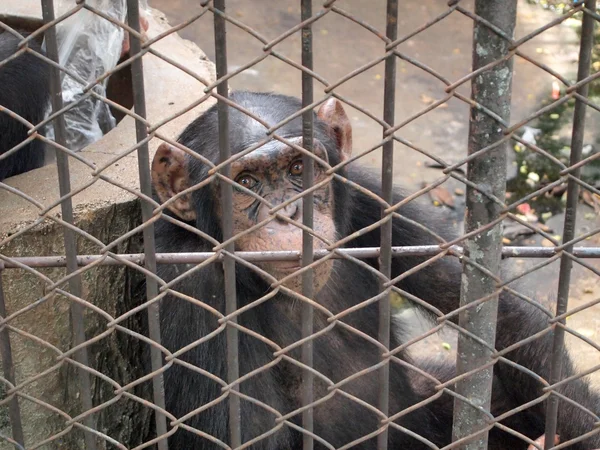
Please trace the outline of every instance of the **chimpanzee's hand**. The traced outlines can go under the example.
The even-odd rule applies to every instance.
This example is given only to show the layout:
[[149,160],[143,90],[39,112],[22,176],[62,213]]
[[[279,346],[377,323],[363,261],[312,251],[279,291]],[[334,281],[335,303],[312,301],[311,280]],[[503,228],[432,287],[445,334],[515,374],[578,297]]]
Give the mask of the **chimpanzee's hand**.
[[[537,439],[536,438],[535,444],[539,445],[539,448],[543,449],[545,445],[545,436],[542,436]],[[558,445],[560,442],[560,436],[555,434],[554,445]],[[536,450],[536,446],[535,448],[534,445],[530,445],[527,450]],[[596,449],[596,450],[600,450],[600,449]]]
[[[544,449],[545,443],[545,436],[542,436],[535,440],[535,444],[537,444],[539,448]],[[560,439],[559,435],[555,435],[554,441],[554,445],[558,445],[560,443]],[[527,450],[536,450],[536,448],[534,445],[530,445]]]
[[[130,48],[129,33],[125,32],[123,41],[122,45],[121,58],[127,54],[129,52]],[[140,20],[140,27],[143,35],[145,31],[147,31],[149,27],[149,23],[147,19],[144,17],[143,13],[141,13]]]

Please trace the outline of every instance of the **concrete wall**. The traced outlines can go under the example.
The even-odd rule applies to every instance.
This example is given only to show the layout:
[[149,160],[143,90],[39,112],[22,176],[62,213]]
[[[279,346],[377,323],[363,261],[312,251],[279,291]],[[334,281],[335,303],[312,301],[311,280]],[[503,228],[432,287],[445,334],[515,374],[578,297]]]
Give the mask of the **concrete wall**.
[[[57,361],[57,354],[72,347],[72,337],[68,298],[57,294],[9,321],[17,386],[23,385],[19,402],[25,431],[25,444],[29,448],[63,432],[61,436],[40,448],[84,449],[82,431],[65,426],[67,418],[60,410],[73,417],[81,413],[76,370],[72,364]],[[60,216],[60,208],[54,208],[42,219],[38,207],[10,192],[0,189],[0,255],[7,257],[64,255],[62,227],[50,218]],[[106,181],[99,179],[73,198],[77,226],[106,245],[140,223],[140,208],[136,196]],[[163,120],[199,99],[205,86],[197,80],[155,56],[149,54],[143,58],[148,119],[153,123]],[[140,274],[122,267],[97,267],[83,273],[83,299],[116,317],[131,308],[143,278]],[[110,335],[88,347],[91,367],[123,385],[140,376],[142,345],[134,338],[114,330]],[[129,447],[141,442],[152,421],[149,409],[130,399],[123,398],[94,415],[98,428]],[[57,281],[65,275],[65,269],[55,268],[30,272],[20,269],[7,269],[1,272],[8,316],[32,305],[46,294],[47,279]],[[154,49],[181,64],[210,83],[215,79],[214,66],[195,45],[173,34],[152,45]],[[135,144],[135,123],[131,117],[126,117],[109,133],[79,154],[99,167]],[[46,207],[59,199],[56,166],[49,166],[6,180],[6,184],[27,194]],[[106,177],[134,191],[139,191],[137,157],[133,152],[103,172]],[[12,14],[39,21],[39,1],[11,0],[0,5],[0,20]],[[207,102],[160,128],[159,132],[174,139],[186,124],[213,103]],[[69,157],[72,189],[76,189],[93,181],[92,169]],[[86,337],[90,339],[107,330],[107,318],[87,308],[85,315]],[[94,406],[114,398],[114,386],[92,375]],[[169,25],[162,13],[152,9],[148,37],[152,38],[168,29]],[[117,246],[118,253],[142,252],[142,236],[136,236]],[[97,254],[100,246],[84,237],[78,237],[78,253]],[[10,436],[7,402],[0,403],[0,433]],[[141,326],[145,312],[125,324],[132,327]],[[154,138],[150,143],[151,157],[161,141]],[[0,439],[0,449],[13,447]],[[143,387],[135,393],[145,395],[148,391]]]

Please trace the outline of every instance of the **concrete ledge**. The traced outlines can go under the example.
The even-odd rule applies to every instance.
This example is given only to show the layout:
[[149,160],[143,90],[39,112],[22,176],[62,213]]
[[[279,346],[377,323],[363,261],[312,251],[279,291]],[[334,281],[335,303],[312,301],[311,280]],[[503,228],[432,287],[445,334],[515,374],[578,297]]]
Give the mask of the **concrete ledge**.
[[[17,385],[27,383],[19,392],[28,395],[19,399],[26,446],[30,447],[63,432],[61,436],[47,443],[43,448],[84,448],[82,430],[64,425],[69,417],[52,410],[49,405],[73,417],[81,413],[76,368],[67,361],[57,361],[58,354],[72,348],[71,319],[69,313],[70,300],[59,293],[34,306],[35,302],[44,296],[47,285],[65,276],[64,268],[37,270],[7,269],[1,272],[8,315],[30,308],[9,322]],[[13,193],[0,189],[0,257],[64,255],[62,227],[47,217],[41,219],[39,208]],[[97,180],[73,198],[77,227],[106,245],[141,223],[137,196],[106,181]],[[143,58],[148,121],[156,123],[184,109],[202,97],[204,84],[157,57],[149,54]],[[115,318],[131,308],[140,275],[122,267],[98,267],[83,273],[83,299]],[[140,373],[142,343],[124,333],[115,332],[89,346],[90,366],[123,385],[134,380]],[[97,428],[129,447],[141,443],[150,425],[151,410],[134,401],[123,396],[117,402],[93,415]],[[151,46],[209,82],[216,80],[214,66],[195,45],[173,33]],[[127,116],[111,132],[78,154],[100,167],[136,144],[134,118]],[[56,165],[50,165],[4,181],[10,186],[26,194],[45,207],[53,204],[59,198]],[[134,192],[139,192],[137,157],[135,151],[108,168],[103,175]],[[174,140],[188,123],[214,102],[208,101],[161,127],[158,132]],[[69,157],[72,190],[76,190],[92,182],[91,168]],[[108,318],[87,308],[85,314],[86,333],[88,340],[105,331]],[[114,398],[114,386],[92,375],[94,406]],[[152,9],[148,37],[152,38],[170,28],[164,15]],[[141,236],[135,236],[114,249],[119,253],[140,252],[142,247]],[[98,253],[99,245],[82,236],[78,236],[78,251],[81,255]],[[0,434],[11,436],[7,403],[0,403]],[[26,14],[28,19],[35,19],[36,10],[23,6],[28,12],[17,10],[16,14]],[[150,143],[151,158],[161,141],[154,138]],[[47,214],[51,217],[60,217],[60,207],[55,207]],[[143,321],[143,312],[131,320],[136,323]],[[13,447],[0,439],[0,449]],[[99,448],[106,448],[105,441],[98,438]],[[12,2],[18,5],[36,4],[36,2]],[[0,12],[0,18],[7,15],[4,5]],[[45,372],[43,376],[28,383],[34,377]],[[0,389],[7,387],[1,382]]]

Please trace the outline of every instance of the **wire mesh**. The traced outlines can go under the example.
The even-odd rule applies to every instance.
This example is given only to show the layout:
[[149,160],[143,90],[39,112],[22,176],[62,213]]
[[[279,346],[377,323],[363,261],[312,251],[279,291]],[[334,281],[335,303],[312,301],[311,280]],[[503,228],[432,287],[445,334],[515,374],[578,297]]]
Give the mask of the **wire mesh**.
[[[598,298],[568,307],[577,283],[571,273],[575,265],[596,276],[600,247],[585,243],[599,232],[597,225],[580,232],[576,224],[580,198],[600,196],[599,188],[581,177],[599,156],[583,152],[586,114],[600,111],[588,91],[599,76],[592,62],[595,24],[600,18],[595,0],[577,1],[556,12],[556,18],[521,37],[515,37],[518,0],[452,0],[424,24],[401,28],[398,0],[387,0],[377,27],[348,10],[342,0],[296,2],[300,13],[286,31],[270,40],[266,29],[257,29],[229,9],[226,0],[205,1],[178,26],[162,25],[153,16],[146,36],[139,0],[127,0],[127,23],[115,19],[94,2],[76,1],[56,17],[53,0],[40,0],[42,23],[29,34],[0,16],[0,37],[16,36],[15,52],[0,62],[0,79],[18,59],[29,55],[48,67],[51,110],[41,122],[0,103],[0,114],[26,127],[26,138],[0,155],[0,166],[25,153],[32,142],[42,142],[55,152],[58,190],[53,187],[42,197],[21,182],[39,171],[0,181],[0,202],[20,204],[30,219],[0,236],[0,355],[3,364],[0,439],[13,448],[178,448],[172,440],[185,435],[200,448],[522,448],[596,448],[600,421],[595,387],[581,383],[600,367],[594,363],[578,372],[564,355],[568,335],[599,352],[598,343],[566,320],[580,313],[594,315]],[[89,84],[59,61],[56,27],[79,12],[90,12],[122,29],[128,45],[117,65]],[[330,82],[314,68],[315,28],[327,15],[348,20],[377,40],[382,53]],[[298,108],[278,122],[237,100],[228,83],[271,58],[299,72]],[[99,141],[120,147],[108,154],[75,151],[67,145],[65,113],[90,97],[125,118],[117,127],[135,129],[135,143]],[[459,15],[473,27],[472,64],[465,73],[448,75],[431,67],[402,46]],[[455,162],[402,136],[407,127],[447,105],[452,100],[470,108],[468,147]],[[313,112],[335,102],[370,119],[382,134],[378,143],[332,161],[316,136],[323,122]],[[278,199],[242,185],[236,167],[272,148],[296,151],[303,165],[301,188]],[[574,81],[528,53],[527,43],[573,18],[581,18],[577,75]],[[513,65],[530,64],[552,77],[557,87],[551,102],[511,122]],[[202,74],[170,53],[171,38],[203,19],[214,23],[214,77]],[[575,103],[568,162],[525,136],[522,128],[570,102]],[[152,157],[163,142],[193,162],[199,182],[183,186],[168,200],[157,199]],[[506,194],[506,157],[513,147],[545,159],[557,173],[556,181],[543,180],[518,198]],[[443,89],[443,95],[405,118],[397,119],[399,64],[431,76]],[[466,202],[465,232],[449,238],[428,227],[440,218],[417,202],[428,196],[436,203],[452,206],[444,187],[449,180],[464,186]],[[373,210],[357,211],[347,236],[319,227],[324,192],[340,200],[334,186],[341,186]],[[397,194],[394,166],[403,163],[400,149],[418,152],[440,170],[440,177],[401,197]],[[567,194],[562,238],[526,216],[529,202],[561,190]],[[203,87],[190,93],[184,106],[160,103],[164,92],[146,76],[161,67],[180,71]],[[379,64],[384,64],[382,114],[372,112],[341,91]],[[560,264],[556,304],[527,296],[514,284],[556,262]],[[439,333],[451,331],[458,336],[456,367],[419,362],[418,347]],[[240,66],[231,65],[227,43],[230,28],[260,43],[261,52]],[[263,248],[252,241],[274,224],[301,232],[293,248]],[[126,193],[132,206],[122,206],[111,192],[100,216],[78,209],[80,197],[93,190]],[[131,103],[123,106],[93,88],[130,71]],[[434,325],[410,337],[394,305],[399,302],[432,317]],[[212,135],[177,139],[185,124],[215,103]],[[381,175],[362,185],[347,168],[362,164],[378,150],[382,152]],[[506,245],[507,223],[543,239],[545,245]],[[240,194],[268,212],[240,230]],[[61,81],[67,75],[81,84],[81,97],[65,106]],[[240,116],[262,131],[254,141],[238,143]],[[196,204],[211,201],[221,223],[210,223],[211,233],[198,225],[211,208]],[[139,174],[133,186],[116,167],[135,160]],[[300,62],[279,48],[300,35]],[[127,226],[111,225],[101,234],[91,223],[125,216]],[[51,254],[41,254],[42,236],[63,235],[50,246]],[[355,279],[334,279],[341,267],[351,267]],[[212,147],[213,155],[197,153],[195,138]],[[274,262],[295,264],[289,272],[270,271]],[[501,268],[503,258],[520,269],[507,276]],[[185,204],[192,221],[170,213]],[[252,295],[257,278],[268,285],[268,291]],[[523,268],[514,260],[542,259]],[[190,291],[191,280],[197,280],[202,296]],[[301,132],[290,135],[291,124],[301,121]],[[376,293],[360,287],[367,281],[376,284]],[[425,239],[422,243],[401,234],[403,230]],[[254,322],[265,310],[273,316]],[[323,272],[332,278],[319,287]],[[333,140],[344,124],[330,130]],[[343,309],[334,301],[343,292]],[[44,37],[43,51],[33,44]],[[172,335],[182,336],[172,349]],[[53,139],[42,131],[50,125]],[[288,322],[298,329],[281,330]]]

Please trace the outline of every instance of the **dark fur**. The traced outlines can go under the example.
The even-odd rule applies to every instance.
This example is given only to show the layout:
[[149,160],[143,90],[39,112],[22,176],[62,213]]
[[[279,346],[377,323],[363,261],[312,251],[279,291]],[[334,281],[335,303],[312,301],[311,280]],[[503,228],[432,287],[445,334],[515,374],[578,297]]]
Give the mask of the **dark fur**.
[[[7,108],[31,123],[36,125],[43,120],[46,108],[49,102],[49,81],[50,73],[49,66],[39,58],[29,53],[25,53],[5,64],[0,67],[0,105]],[[44,144],[41,140],[35,139],[15,153],[0,161],[0,181],[6,178],[23,173],[42,166],[44,162]],[[0,156],[27,139],[28,128],[20,122],[5,113],[0,112]],[[5,59],[13,55],[17,50],[18,38],[7,32],[2,32],[0,36],[0,63]],[[32,50],[43,54],[41,47],[37,42],[33,41],[28,44]]]
[[[379,361],[380,351],[372,344],[339,326],[314,341],[314,367],[335,382]],[[315,433],[338,448],[377,429],[377,417],[370,411],[337,393],[333,398],[315,408]],[[213,314],[185,300],[169,295],[161,304],[162,342],[172,352],[214,331],[218,324]],[[460,267],[457,261],[448,259],[433,264],[399,283],[399,287],[446,312],[458,307],[460,287]],[[299,407],[300,368],[284,360],[241,384],[241,391],[268,404],[283,414]],[[378,294],[377,277],[354,263],[338,260],[328,285],[315,298],[336,313]],[[166,405],[169,412],[180,417],[220,396],[222,387],[210,379],[178,364],[165,371]],[[241,315],[239,323],[284,347],[301,336],[301,324],[287,316],[281,306],[293,301],[280,295]],[[500,302],[497,347],[501,349],[546,327],[548,322],[535,308],[505,294]],[[380,219],[380,207],[375,201],[335,180],[334,185],[336,226],[340,236],[345,236]],[[448,395],[396,421],[440,446],[448,444],[451,438],[453,398]],[[540,396],[542,392],[536,381],[507,365],[499,364],[495,369],[493,412],[498,414]],[[224,283],[221,265],[212,264],[192,273],[172,288],[224,312]],[[390,364],[390,412],[395,413],[433,394],[428,381],[396,364]],[[273,125],[300,109],[298,100],[282,96],[236,92],[231,99]],[[179,141],[213,161],[218,160],[218,129],[216,108],[212,108],[184,130]],[[226,340],[223,332],[181,356],[185,360],[226,380]],[[195,235],[163,220],[155,228],[159,252],[191,252],[211,250],[211,245]],[[185,421],[188,425],[228,443],[227,400]],[[510,358],[547,378],[547,365],[553,337],[548,335],[511,353]],[[251,119],[230,107],[231,151],[236,153],[264,137],[264,129],[253,124]],[[242,375],[273,360],[274,349],[240,331],[240,371]],[[197,217],[195,227],[221,240],[220,220],[215,213],[215,201],[209,188],[204,188],[193,194]],[[244,442],[270,430],[276,424],[272,413],[242,399],[242,433]],[[593,421],[577,409],[563,403],[560,407],[560,434],[563,442],[592,429]],[[237,264],[237,284],[238,306],[243,306],[268,292],[268,285],[249,270]],[[543,407],[539,406],[503,422],[533,439],[543,435]],[[410,223],[396,220],[393,225],[393,246],[436,243],[431,236]],[[264,449],[301,449],[301,434],[285,426],[251,448]],[[377,405],[377,373],[373,372],[344,386],[343,390],[373,405]],[[373,337],[377,336],[378,318],[377,305],[372,305],[345,317],[343,321]],[[186,430],[180,430],[170,439],[171,449],[180,450],[218,448],[207,440]],[[426,225],[449,238],[442,221],[435,220],[434,213],[411,204],[401,209],[401,214]],[[563,392],[596,412],[600,403],[584,382],[575,380]],[[491,448],[526,449],[526,443],[494,429],[490,438]],[[390,449],[421,449],[424,445],[403,433],[390,428]],[[324,125],[315,119],[315,137],[325,144],[332,166],[340,160],[335,145],[327,136]],[[377,194],[380,190],[378,178],[353,169],[346,176]],[[394,259],[393,276],[400,274],[424,259],[415,257]],[[426,370],[444,381],[453,376],[453,367],[425,363]],[[349,246],[374,247],[379,245],[379,230],[355,239]],[[168,282],[192,266],[160,266],[159,275]],[[192,184],[206,178],[207,168],[197,161],[191,161]],[[301,119],[296,119],[277,132],[288,137],[301,135]],[[315,399],[327,395],[325,384],[315,378]],[[600,439],[597,435],[584,444],[574,448],[600,448]],[[323,316],[315,311],[315,330],[327,325]],[[355,447],[363,449],[376,448],[375,438]],[[565,374],[574,373],[565,353]],[[399,345],[398,338],[392,337],[392,348]],[[300,360],[299,351],[293,351],[290,356]],[[299,425],[300,416],[291,420]]]

